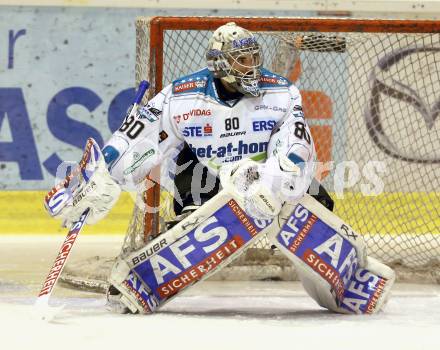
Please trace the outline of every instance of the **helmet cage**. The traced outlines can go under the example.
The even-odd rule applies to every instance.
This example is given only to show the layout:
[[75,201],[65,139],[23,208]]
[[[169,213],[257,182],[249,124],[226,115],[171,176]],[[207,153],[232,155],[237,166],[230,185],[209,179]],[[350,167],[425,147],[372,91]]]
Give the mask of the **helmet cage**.
[[[208,67],[213,73],[216,78],[221,78],[245,95],[259,96],[259,80],[261,76],[260,68],[261,68],[263,59],[261,53],[261,48],[255,40],[248,40],[252,45],[245,45],[227,50],[217,50],[213,49],[207,52],[207,57]],[[242,57],[247,60],[246,64],[242,62]],[[251,58],[250,63],[249,62],[249,57]]]

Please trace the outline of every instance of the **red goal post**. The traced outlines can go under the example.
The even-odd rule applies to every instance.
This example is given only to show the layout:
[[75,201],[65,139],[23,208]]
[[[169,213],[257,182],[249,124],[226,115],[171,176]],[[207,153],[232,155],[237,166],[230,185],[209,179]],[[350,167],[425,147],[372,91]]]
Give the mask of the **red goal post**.
[[[336,18],[259,18],[225,17],[153,17],[136,19],[136,82],[147,79],[151,84],[149,99],[172,80],[205,66],[204,55],[209,34],[221,25],[231,21],[260,35],[268,55],[265,59],[272,67],[283,66],[279,74],[286,75],[298,85],[303,95],[304,111],[310,122],[320,161],[324,163],[334,162],[336,167],[342,162],[353,161],[359,164],[362,172],[368,162],[376,161],[383,162],[387,169],[383,192],[376,196],[362,196],[361,184],[352,185],[342,199],[336,198],[336,213],[367,237],[370,252],[385,261],[404,262],[412,267],[424,265],[436,260],[440,253],[440,215],[439,173],[440,127],[435,125],[436,92],[440,91],[440,38],[440,21],[424,20],[391,20]],[[151,233],[158,233],[160,215],[137,208],[129,228],[127,245],[137,239],[141,245]],[[156,180],[143,195],[148,207],[159,208],[161,192]],[[409,117],[425,112],[432,118],[429,131],[424,129],[423,114],[410,126]],[[321,180],[331,182],[333,177],[325,166],[320,172]],[[343,48],[325,47],[327,39],[334,43],[343,37]],[[402,141],[412,134],[426,140],[410,142]],[[297,37],[313,38],[305,45],[298,44]],[[412,101],[411,90],[422,93]],[[427,112],[422,109],[427,106],[434,109]],[[417,98],[427,103],[422,107]],[[270,52],[274,45],[279,52]]]

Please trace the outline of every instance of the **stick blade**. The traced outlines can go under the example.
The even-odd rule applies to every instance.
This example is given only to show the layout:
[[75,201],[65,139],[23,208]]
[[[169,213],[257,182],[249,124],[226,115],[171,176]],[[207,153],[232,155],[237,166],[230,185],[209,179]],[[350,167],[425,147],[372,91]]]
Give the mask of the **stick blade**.
[[43,298],[38,298],[34,306],[34,311],[32,314],[33,318],[36,320],[44,321],[49,322],[53,321],[58,314],[64,309],[65,305],[55,306],[49,306],[48,301]]

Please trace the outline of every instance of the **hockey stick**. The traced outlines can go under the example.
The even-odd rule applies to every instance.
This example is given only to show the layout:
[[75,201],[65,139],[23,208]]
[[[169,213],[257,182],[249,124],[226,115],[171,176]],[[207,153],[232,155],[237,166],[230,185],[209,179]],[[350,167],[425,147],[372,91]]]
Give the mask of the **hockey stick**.
[[140,83],[137,91],[135,97],[132,107],[129,114],[130,115],[136,110],[138,106],[141,102],[143,98],[145,93],[149,87],[150,85],[148,81],[143,80]]
[[346,38],[340,35],[327,36],[318,34],[309,34],[305,35],[300,35],[296,37],[294,44],[295,47],[300,50],[305,50],[317,52],[332,52],[341,53],[346,52],[347,46]]
[[78,220],[73,223],[60,249],[51,269],[44,282],[41,290],[38,295],[35,305],[40,313],[39,317],[43,320],[49,320],[53,318],[57,312],[61,310],[63,306],[56,308],[49,307],[49,300],[53,290],[59,278],[67,260],[75,242],[84,225],[91,209],[87,208]]

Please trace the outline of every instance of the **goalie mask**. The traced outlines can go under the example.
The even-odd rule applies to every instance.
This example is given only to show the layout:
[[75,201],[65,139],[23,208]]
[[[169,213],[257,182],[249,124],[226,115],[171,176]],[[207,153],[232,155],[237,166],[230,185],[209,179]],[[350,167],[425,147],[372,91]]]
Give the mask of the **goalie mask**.
[[260,92],[259,87],[259,80],[261,75],[260,68],[262,64],[262,58],[261,49],[252,33],[245,29],[238,26],[234,23],[230,22],[218,28],[210,39],[206,56],[208,68],[216,78],[220,78],[225,82],[233,87],[238,91],[249,96],[259,96]]

